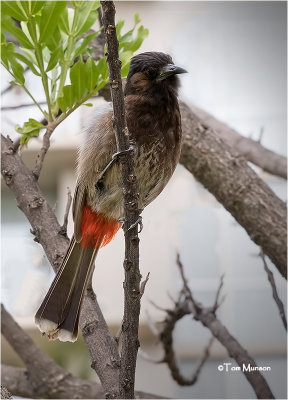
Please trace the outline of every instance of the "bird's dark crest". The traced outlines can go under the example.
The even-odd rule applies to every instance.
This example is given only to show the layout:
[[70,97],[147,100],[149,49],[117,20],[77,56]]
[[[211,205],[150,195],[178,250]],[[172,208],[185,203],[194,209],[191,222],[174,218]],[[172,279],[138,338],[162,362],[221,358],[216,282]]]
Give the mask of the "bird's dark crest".
[[145,52],[135,56],[131,60],[130,67],[127,79],[129,79],[136,73],[141,72],[146,74],[151,80],[155,79],[157,75],[160,68],[168,64],[173,64],[171,56],[167,54],[160,52]]

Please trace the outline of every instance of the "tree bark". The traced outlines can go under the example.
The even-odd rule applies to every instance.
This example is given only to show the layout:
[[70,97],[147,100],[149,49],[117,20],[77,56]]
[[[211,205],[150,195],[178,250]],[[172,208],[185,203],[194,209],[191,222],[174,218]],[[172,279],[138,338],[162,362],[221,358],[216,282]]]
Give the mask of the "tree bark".
[[[67,237],[61,234],[61,227],[58,222],[54,213],[45,199],[33,174],[26,166],[18,154],[14,152],[13,145],[10,139],[1,136],[2,151],[1,168],[2,174],[7,185],[11,189],[15,196],[18,206],[28,219],[32,227],[32,231],[35,236],[35,240],[41,244],[50,262],[55,271],[59,267],[68,247],[69,241]],[[80,327],[91,356],[92,365],[99,377],[105,393],[112,397],[117,397],[118,395],[120,360],[117,344],[109,330],[100,309],[95,294],[91,288],[85,296],[80,318]]]
[[265,171],[274,175],[287,179],[287,158],[276,153],[264,147],[260,142],[241,135],[235,130],[226,124],[220,121],[205,111],[195,106],[189,106],[194,115],[210,128],[236,151],[248,161],[261,168]]
[[248,165],[245,159],[241,157],[211,129],[191,111],[188,106],[183,103],[181,105],[182,126],[184,137],[180,161],[206,189],[210,191],[216,198],[233,216],[246,231],[252,240],[263,249],[264,253],[269,257],[283,276],[287,278],[286,262],[287,258],[286,237],[287,228],[286,221],[286,207],[284,202],[280,200],[268,186]]

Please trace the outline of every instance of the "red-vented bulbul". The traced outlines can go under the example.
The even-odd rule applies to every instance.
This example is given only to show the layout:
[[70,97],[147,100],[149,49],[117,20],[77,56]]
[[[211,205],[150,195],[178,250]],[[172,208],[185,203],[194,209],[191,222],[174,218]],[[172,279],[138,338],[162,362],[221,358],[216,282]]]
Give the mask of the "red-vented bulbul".
[[[112,122],[113,114],[111,104],[107,104],[99,110],[84,132],[84,139],[79,151],[77,173],[77,183],[73,203],[74,233],[67,252],[46,296],[35,316],[36,323],[41,331],[51,339],[59,339],[63,341],[73,341],[77,340],[79,316],[84,294],[93,268],[93,264],[99,248],[110,242],[121,225],[119,220],[124,214],[122,180],[119,165],[117,161],[108,168],[100,181],[101,174],[117,151]],[[161,193],[172,175],[179,160],[181,144],[181,120],[177,98],[179,82],[177,75],[187,71],[174,65],[170,56],[159,52],[146,52],[132,58],[125,88],[125,107],[128,130],[135,144],[135,171],[139,186],[139,208],[144,208]]]

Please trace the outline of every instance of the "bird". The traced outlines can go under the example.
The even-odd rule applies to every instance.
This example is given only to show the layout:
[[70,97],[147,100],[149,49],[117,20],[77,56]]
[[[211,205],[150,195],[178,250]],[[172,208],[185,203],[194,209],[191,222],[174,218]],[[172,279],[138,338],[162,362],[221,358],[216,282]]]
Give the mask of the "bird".
[[[73,342],[77,340],[80,311],[87,286],[93,272],[94,261],[99,249],[111,241],[121,226],[124,212],[122,177],[117,156],[116,141],[113,128],[113,111],[111,103],[107,103],[94,112],[83,133],[83,139],[78,151],[76,174],[76,187],[73,200],[72,209],[74,224],[74,232],[64,259],[46,295],[35,316],[35,322],[42,333],[52,340],[69,341]],[[182,140],[181,119],[178,102],[179,74],[186,73],[185,69],[174,64],[170,55],[160,52],[145,52],[134,56],[131,60],[124,92],[124,100],[126,119],[129,135],[134,143],[134,153],[135,173],[139,188],[139,209],[143,209],[160,194],[170,179],[179,161]]]

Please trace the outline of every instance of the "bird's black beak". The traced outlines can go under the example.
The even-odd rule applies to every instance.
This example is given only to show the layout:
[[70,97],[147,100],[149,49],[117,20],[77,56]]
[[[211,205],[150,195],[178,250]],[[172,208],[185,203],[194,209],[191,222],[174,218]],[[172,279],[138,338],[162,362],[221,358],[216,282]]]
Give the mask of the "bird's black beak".
[[188,72],[184,69],[173,64],[169,64],[161,68],[157,76],[156,81],[161,81],[167,78],[172,75],[186,73]]

